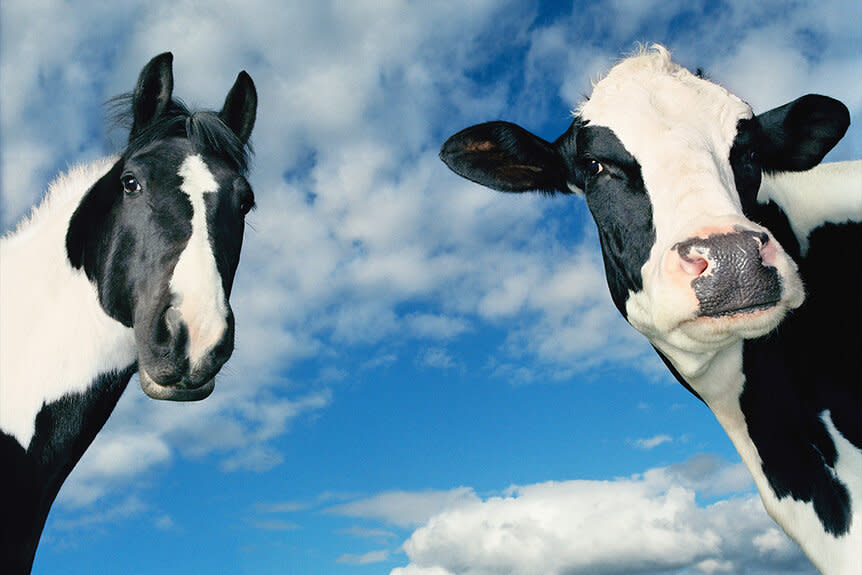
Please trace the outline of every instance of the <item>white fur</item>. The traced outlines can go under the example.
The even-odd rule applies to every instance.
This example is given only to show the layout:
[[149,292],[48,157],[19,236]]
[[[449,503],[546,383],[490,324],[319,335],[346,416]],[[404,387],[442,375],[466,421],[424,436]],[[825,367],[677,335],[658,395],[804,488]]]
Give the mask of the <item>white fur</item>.
[[816,228],[825,222],[840,223],[851,221],[862,221],[862,160],[821,164],[806,172],[788,172],[771,175],[765,175],[758,196],[758,201],[762,203],[772,200],[787,214],[794,232],[804,253],[808,249],[808,235]]
[[227,304],[220,276],[210,243],[206,218],[205,194],[218,192],[218,184],[200,156],[194,154],[184,161],[178,172],[183,181],[180,189],[187,194],[192,205],[192,234],[174,270],[170,283],[174,307],[178,309],[189,330],[189,357],[192,369],[207,352],[220,341],[227,327]]
[[681,283],[668,273],[666,259],[675,243],[709,233],[730,231],[736,226],[768,232],[744,218],[728,158],[739,120],[753,117],[752,108],[723,88],[695,76],[670,60],[670,53],[659,45],[618,63],[596,86],[589,99],[580,108],[580,116],[592,125],[609,127],[640,164],[643,181],[651,202],[656,236],[649,258],[642,269],[643,290],[627,299],[627,313],[630,323],[662,349],[687,355],[679,358],[683,375],[694,374],[704,369],[715,353],[743,337],[762,335],[777,326],[787,310],[800,306],[805,295],[795,265],[779,248],[775,264],[785,288],[782,301],[774,310],[732,320],[697,318],[698,304],[690,285],[690,277]]
[[[740,119],[753,117],[749,106],[722,88],[699,78],[670,61],[668,52],[658,45],[616,65],[605,78],[597,83],[589,100],[580,107],[580,116],[591,124],[609,127],[641,165],[644,183],[652,205],[656,240],[642,271],[643,291],[630,293],[626,305],[628,321],[664,353],[715,414],[753,476],[767,511],[803,548],[817,568],[830,575],[860,575],[862,547],[859,507],[862,503],[862,454],[836,430],[827,411],[821,415],[840,453],[836,470],[850,491],[854,514],[849,535],[837,538],[825,531],[811,504],[790,497],[777,500],[763,472],[757,448],[751,440],[739,401],[745,380],[742,368],[742,339],[758,337],[776,328],[788,311],[803,304],[804,291],[794,262],[779,247],[774,263],[785,289],[781,303],[772,309],[721,318],[696,318],[698,303],[690,287],[690,279],[677,285],[670,279],[667,255],[676,243],[696,236],[729,230],[735,226],[764,231],[743,216],[728,157]],[[774,199],[788,214],[802,242],[811,230],[824,221],[858,220],[862,207],[862,162],[819,167],[804,174],[766,177],[758,200]]]
[[66,231],[71,216],[84,194],[111,166],[116,158],[107,158],[89,165],[74,168],[53,183],[45,200],[16,231],[0,240],[0,429],[16,438],[27,449],[34,433],[36,416],[43,405],[67,394],[85,391],[97,374],[129,367],[137,358],[133,331],[108,316],[100,306],[95,286],[87,278],[83,271],[72,268],[68,260],[65,244]]
[[[849,533],[837,538],[825,531],[810,502],[798,501],[789,496],[778,500],[762,470],[762,461],[755,445],[750,438],[744,416],[740,407],[739,399],[744,383],[742,367],[742,343],[738,342],[716,354],[706,370],[698,376],[687,380],[705,401],[730,438],[753,477],[766,510],[788,535],[801,545],[812,562],[822,573],[833,575],[858,575],[862,564],[862,530],[858,512],[854,514]],[[832,422],[830,414],[827,410],[820,415],[836,446],[838,454],[836,472],[849,490],[852,508],[857,509],[862,502],[862,453],[840,434]]]

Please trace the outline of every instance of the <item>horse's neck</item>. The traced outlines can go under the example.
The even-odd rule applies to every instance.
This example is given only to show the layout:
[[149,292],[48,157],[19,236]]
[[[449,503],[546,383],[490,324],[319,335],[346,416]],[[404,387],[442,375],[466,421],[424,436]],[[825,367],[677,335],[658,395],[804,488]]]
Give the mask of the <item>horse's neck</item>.
[[96,289],[81,270],[72,268],[66,255],[65,238],[69,220],[84,194],[110,167],[112,160],[106,159],[89,165],[73,169],[53,183],[44,202],[18,230],[0,241],[0,378],[0,431],[12,435],[26,450],[33,437],[36,417],[43,406],[68,394],[84,392],[99,375],[128,368],[136,359],[133,332],[105,314],[99,304]]

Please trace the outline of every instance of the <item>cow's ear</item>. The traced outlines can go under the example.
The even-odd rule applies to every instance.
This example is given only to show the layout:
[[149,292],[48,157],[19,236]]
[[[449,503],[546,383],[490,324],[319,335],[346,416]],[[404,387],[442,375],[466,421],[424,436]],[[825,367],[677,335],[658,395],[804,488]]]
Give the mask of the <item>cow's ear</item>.
[[758,115],[757,119],[762,130],[762,140],[758,146],[761,162],[765,171],[804,171],[816,166],[844,135],[850,124],[849,110],[842,102],[826,96],[809,94],[782,106]]
[[566,166],[555,145],[540,138],[517,125],[506,122],[489,122],[470,127],[455,134],[444,143],[440,152],[440,158],[454,172],[467,179],[496,190],[506,192],[542,191],[548,193],[570,191],[566,185]]

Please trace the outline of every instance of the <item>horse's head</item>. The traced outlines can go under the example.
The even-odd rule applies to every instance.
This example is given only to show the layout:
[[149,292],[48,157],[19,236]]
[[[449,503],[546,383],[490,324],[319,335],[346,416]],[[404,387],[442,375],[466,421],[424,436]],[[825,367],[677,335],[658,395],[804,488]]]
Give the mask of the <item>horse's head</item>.
[[203,399],[212,392],[215,375],[232,353],[234,342],[234,319],[228,300],[242,245],[245,216],[254,204],[254,196],[247,180],[248,140],[255,120],[257,99],[253,81],[241,71],[220,112],[190,112],[172,97],[172,54],[166,53],[154,58],[144,67],[130,99],[132,125],[128,145],[114,166],[89,190],[71,218],[65,243],[71,265],[82,269],[97,288],[101,306],[111,317],[134,329],[141,386],[151,398],[183,401]]

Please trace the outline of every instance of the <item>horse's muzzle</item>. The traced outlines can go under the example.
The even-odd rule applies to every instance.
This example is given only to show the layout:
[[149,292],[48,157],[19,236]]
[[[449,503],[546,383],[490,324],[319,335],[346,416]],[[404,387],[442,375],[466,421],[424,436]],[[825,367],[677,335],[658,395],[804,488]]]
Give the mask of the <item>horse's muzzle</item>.
[[196,387],[189,387],[185,386],[183,381],[177,382],[176,384],[164,385],[157,383],[142,367],[139,372],[141,387],[145,394],[151,398],[159,400],[180,401],[198,401],[204,399],[210,395],[214,389],[215,381],[213,377],[202,384]]

